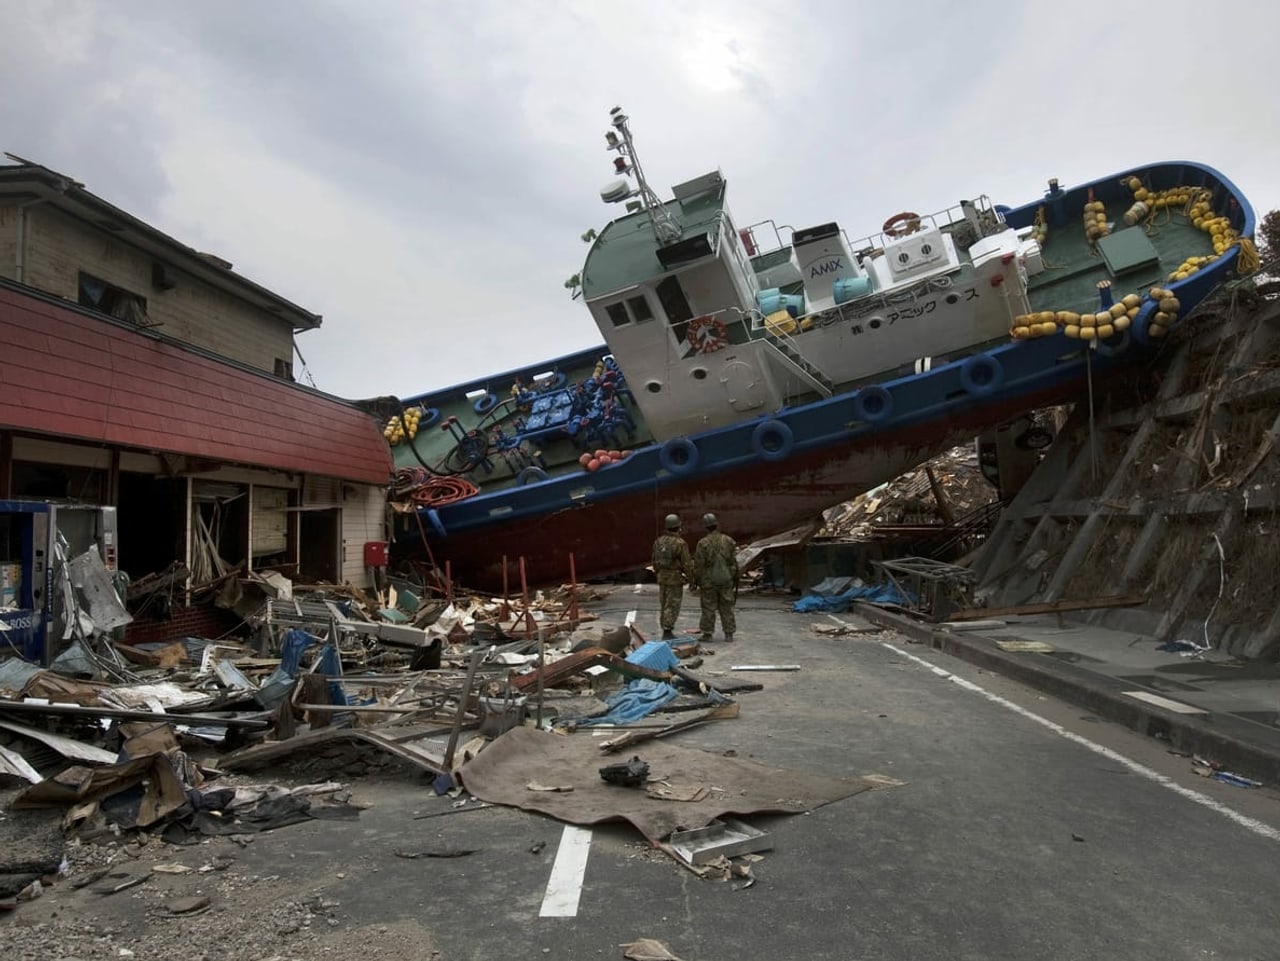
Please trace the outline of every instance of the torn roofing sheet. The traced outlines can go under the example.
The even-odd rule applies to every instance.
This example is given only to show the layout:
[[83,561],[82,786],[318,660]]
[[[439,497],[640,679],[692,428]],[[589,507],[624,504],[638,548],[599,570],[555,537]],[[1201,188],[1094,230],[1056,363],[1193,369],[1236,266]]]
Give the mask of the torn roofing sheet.
[[[618,759],[602,752],[599,739],[579,734],[566,737],[519,727],[506,732],[459,771],[467,791],[484,801],[537,811],[573,824],[593,824],[616,819],[627,820],[655,843],[675,831],[701,827],[726,814],[802,813],[879,785],[862,778],[843,779],[774,767],[747,760],[653,742],[634,749],[650,768],[649,781],[682,786],[706,786],[707,792],[700,801],[674,801],[651,797],[642,789],[610,785],[601,778],[599,768]],[[557,785],[572,786],[572,791],[545,792],[528,789],[528,785],[546,779],[552,771]]]

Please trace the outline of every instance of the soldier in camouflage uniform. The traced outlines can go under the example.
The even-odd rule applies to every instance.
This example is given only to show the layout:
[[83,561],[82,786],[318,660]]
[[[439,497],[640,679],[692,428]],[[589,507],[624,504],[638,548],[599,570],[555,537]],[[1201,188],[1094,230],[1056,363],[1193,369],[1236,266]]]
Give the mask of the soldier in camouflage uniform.
[[660,622],[663,632],[662,637],[665,641],[675,639],[674,628],[680,612],[685,581],[690,578],[693,569],[691,556],[688,546],[681,533],[681,521],[677,514],[669,514],[665,520],[666,531],[656,539],[653,550],[653,566],[659,587]]
[[736,625],[734,609],[738,573],[735,543],[731,538],[718,530],[718,520],[714,514],[706,513],[702,519],[708,532],[697,544],[694,554],[694,583],[700,591],[701,609],[700,629],[702,642],[711,641],[717,614],[720,618],[726,641],[733,641]]

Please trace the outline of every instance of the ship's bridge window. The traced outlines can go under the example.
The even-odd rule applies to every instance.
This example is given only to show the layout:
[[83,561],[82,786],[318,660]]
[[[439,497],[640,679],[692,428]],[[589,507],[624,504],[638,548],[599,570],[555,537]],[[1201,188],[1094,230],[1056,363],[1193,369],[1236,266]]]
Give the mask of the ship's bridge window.
[[616,303],[610,304],[605,307],[605,311],[614,327],[620,327],[632,323],[640,323],[654,319],[654,314],[645,297],[641,295],[637,295]]

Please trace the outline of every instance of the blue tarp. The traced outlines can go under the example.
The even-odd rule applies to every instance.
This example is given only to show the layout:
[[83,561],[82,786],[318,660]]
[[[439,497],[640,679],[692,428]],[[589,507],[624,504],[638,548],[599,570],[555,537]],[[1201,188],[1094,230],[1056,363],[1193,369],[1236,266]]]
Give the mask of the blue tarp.
[[678,696],[677,688],[666,682],[639,678],[631,681],[623,688],[608,697],[605,702],[609,709],[607,714],[579,721],[578,725],[608,724],[624,724],[637,721],[653,713]]
[[914,606],[914,600],[902,594],[891,583],[886,585],[854,587],[838,594],[827,596],[808,594],[794,602],[792,610],[796,612],[826,612],[839,613],[848,611],[855,601],[864,600],[873,603],[883,603],[910,606]]

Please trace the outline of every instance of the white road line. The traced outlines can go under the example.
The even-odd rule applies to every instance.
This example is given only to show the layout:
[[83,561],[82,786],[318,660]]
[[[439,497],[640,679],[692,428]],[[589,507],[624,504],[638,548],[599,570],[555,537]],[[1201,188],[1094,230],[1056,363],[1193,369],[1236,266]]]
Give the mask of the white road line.
[[576,917],[592,836],[590,830],[567,824],[564,828],[540,911],[540,917]]
[[1066,739],[1082,746],[1125,767],[1134,773],[1162,786],[1191,801],[1210,809],[1252,832],[1273,841],[1280,841],[1280,830],[1236,811],[1209,796],[1183,786],[1170,778],[1127,757],[1077,734],[1046,718],[1040,716],[963,678],[957,676],[888,642],[880,642],[889,650],[929,669],[935,674],[1041,725]]

